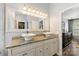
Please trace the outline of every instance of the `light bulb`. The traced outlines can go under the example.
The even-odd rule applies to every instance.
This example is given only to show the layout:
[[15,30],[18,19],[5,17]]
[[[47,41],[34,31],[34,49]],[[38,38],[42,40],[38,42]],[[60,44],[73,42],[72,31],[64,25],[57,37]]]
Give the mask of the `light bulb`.
[[36,10],[31,11],[34,13],[35,11]]
[[43,17],[44,15],[42,12],[41,16]]
[[40,14],[41,15],[42,15],[41,11]]
[[39,11],[36,11],[36,14],[39,14]]
[[31,9],[29,7],[28,11],[31,12]]
[[49,15],[45,14],[46,17]]
[[26,7],[24,7],[23,10],[26,10]]
[[43,16],[46,16],[44,15],[46,14],[42,13]]

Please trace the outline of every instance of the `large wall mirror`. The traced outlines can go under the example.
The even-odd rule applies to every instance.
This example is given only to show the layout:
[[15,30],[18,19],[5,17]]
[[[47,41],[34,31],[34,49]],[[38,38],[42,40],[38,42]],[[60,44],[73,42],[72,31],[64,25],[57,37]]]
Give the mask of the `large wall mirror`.
[[[24,14],[19,12],[15,12],[15,29],[22,29],[30,31],[45,31],[46,29],[45,27],[50,25],[48,24],[46,24],[46,20],[42,18],[37,17]],[[47,29],[48,30],[49,26]]]
[[31,31],[29,32],[34,31],[49,31],[50,30],[50,26],[49,19],[47,18],[42,18],[38,17],[25,14],[17,10],[15,10],[12,8],[6,7],[6,32],[13,32],[17,31],[15,32],[20,31]]

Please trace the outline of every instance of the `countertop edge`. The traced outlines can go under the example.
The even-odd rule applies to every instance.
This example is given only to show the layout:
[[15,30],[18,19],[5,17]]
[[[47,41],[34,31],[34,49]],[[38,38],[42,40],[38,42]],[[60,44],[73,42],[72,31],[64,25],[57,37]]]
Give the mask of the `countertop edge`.
[[38,42],[47,40],[57,38],[59,36],[55,36],[57,37],[49,38],[37,41],[31,41],[27,43],[25,42],[21,44],[8,46],[5,46],[6,48],[7,49],[16,47],[29,44]]

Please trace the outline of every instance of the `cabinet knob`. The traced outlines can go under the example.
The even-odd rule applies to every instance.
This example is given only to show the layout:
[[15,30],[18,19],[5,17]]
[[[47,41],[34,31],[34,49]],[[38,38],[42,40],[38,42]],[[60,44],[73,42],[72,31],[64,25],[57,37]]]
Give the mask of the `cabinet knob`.
[[40,52],[42,52],[41,49]]
[[48,48],[47,47],[47,49],[48,49]]
[[24,54],[22,55],[24,56],[28,54],[26,53]]

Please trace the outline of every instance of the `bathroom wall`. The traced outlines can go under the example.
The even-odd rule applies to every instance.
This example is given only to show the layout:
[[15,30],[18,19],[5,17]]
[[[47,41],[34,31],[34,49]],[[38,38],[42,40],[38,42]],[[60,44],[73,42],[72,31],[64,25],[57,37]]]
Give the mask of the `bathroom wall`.
[[3,9],[4,6],[5,5],[0,3],[0,55],[3,55],[4,47],[4,7]]
[[[27,9],[28,7],[33,8],[35,8],[33,9],[40,10],[42,12],[44,12],[48,14],[49,16],[49,4],[46,4],[40,3],[41,4],[37,3],[32,3],[34,4],[30,3],[32,4],[28,3],[30,4],[26,3],[25,5]],[[13,32],[6,32],[6,44],[11,44],[11,40],[13,36],[19,36],[23,33],[27,33],[22,31],[18,32],[17,31],[15,32],[11,31]],[[25,4],[22,4],[10,3],[11,4],[6,4],[6,6],[8,6],[14,9],[18,9],[16,10],[20,9],[23,9],[24,5]],[[48,20],[49,20],[49,19],[48,18]]]

